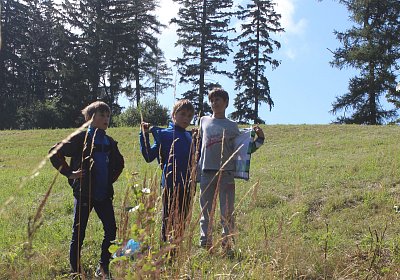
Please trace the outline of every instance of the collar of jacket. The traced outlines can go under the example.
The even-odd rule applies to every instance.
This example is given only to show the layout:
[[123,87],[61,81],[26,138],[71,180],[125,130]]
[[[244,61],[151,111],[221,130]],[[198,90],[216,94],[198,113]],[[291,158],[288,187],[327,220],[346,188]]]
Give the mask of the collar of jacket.
[[174,124],[175,123],[170,122],[168,128],[171,129],[175,129],[177,131],[182,132],[186,132],[186,129],[183,128],[179,126]]
[[106,135],[106,134],[105,130],[100,129],[92,127],[93,126],[89,126],[88,129],[88,133],[92,138],[95,134],[97,139],[97,137],[102,137]]

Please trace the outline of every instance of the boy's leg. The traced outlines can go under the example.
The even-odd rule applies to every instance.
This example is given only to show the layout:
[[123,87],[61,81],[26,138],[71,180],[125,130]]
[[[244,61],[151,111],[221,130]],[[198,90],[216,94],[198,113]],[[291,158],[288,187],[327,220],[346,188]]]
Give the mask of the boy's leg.
[[111,242],[115,240],[116,236],[116,222],[115,218],[114,209],[111,198],[108,198],[102,201],[94,201],[94,207],[96,212],[103,225],[104,234],[104,238],[103,238],[101,255],[100,264],[106,274],[109,272],[109,264],[111,256],[109,249]]
[[213,215],[212,211],[216,187],[215,186],[215,182],[219,179],[215,176],[216,172],[202,172],[200,182],[200,209],[201,213],[200,224],[200,246],[205,247],[212,247],[212,229],[208,227],[212,226],[210,223],[210,216]]
[[222,242],[222,246],[230,246],[229,240],[234,240],[234,236],[233,238],[235,223],[233,213],[234,209],[235,195],[235,186],[234,177],[232,172],[224,172],[221,179],[219,199],[220,199],[221,223],[223,231],[222,234],[223,239]]
[[175,238],[179,238],[183,236],[186,226],[188,216],[190,208],[191,196],[190,188],[189,184],[183,184],[183,181],[176,184],[176,188],[174,194],[171,199],[174,201],[173,206],[174,206],[173,219],[173,226],[174,234]]
[[85,231],[87,226],[89,215],[93,206],[89,204],[88,199],[78,199],[74,198],[74,217],[72,235],[70,246],[70,264],[72,273],[81,273],[80,268],[80,255],[81,249],[85,235]]

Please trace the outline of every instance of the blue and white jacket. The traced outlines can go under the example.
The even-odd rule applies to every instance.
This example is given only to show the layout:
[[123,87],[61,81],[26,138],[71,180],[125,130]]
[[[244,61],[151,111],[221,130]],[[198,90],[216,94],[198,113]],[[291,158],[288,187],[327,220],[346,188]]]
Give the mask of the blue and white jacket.
[[140,146],[141,152],[146,162],[151,162],[156,158],[162,169],[162,187],[166,186],[171,190],[178,188],[182,190],[190,185],[190,176],[192,156],[194,153],[195,146],[192,142],[192,136],[190,132],[180,127],[170,123],[167,128],[152,127],[150,130],[154,138],[154,143],[150,147],[149,137],[149,133],[144,133],[140,132]]

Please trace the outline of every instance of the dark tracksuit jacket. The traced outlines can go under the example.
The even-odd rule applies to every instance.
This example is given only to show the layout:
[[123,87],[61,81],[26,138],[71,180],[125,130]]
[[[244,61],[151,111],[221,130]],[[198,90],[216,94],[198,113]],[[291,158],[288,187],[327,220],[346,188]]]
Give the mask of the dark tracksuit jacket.
[[[80,197],[93,199],[96,185],[96,176],[95,172],[92,172],[91,164],[93,163],[93,155],[96,149],[102,149],[101,145],[94,145],[92,150],[93,138],[84,131],[74,136],[61,147],[55,154],[50,157],[50,161],[55,168],[60,170],[60,173],[64,175],[68,178],[74,170],[81,168],[84,170],[84,175],[82,179],[68,179],[68,181],[73,190],[73,193],[76,198]],[[118,178],[124,167],[124,161],[123,157],[119,151],[116,141],[109,136],[106,135],[110,145],[108,145],[109,148],[108,177],[106,196],[112,199],[114,194],[113,184]],[[71,157],[70,164],[66,163],[66,157]],[[51,148],[50,153],[56,148],[58,143]]]

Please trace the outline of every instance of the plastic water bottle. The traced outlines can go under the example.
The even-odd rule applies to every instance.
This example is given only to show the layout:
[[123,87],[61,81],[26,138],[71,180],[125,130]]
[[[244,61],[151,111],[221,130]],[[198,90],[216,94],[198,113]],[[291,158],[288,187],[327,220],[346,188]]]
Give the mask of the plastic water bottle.
[[113,257],[129,256],[133,256],[135,252],[139,251],[140,247],[140,243],[132,239],[130,239],[123,248],[119,250],[116,253],[115,252]]

